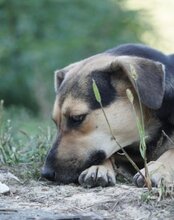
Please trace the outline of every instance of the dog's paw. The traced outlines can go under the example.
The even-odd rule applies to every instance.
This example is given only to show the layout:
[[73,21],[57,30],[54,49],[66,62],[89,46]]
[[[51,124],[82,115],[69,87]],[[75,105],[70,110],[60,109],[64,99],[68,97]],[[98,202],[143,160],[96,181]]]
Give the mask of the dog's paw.
[[111,169],[110,169],[103,165],[100,165],[96,166],[92,166],[89,168],[83,171],[79,177],[79,183],[83,186],[88,188],[100,186],[104,187],[111,186],[115,185],[116,184],[116,180],[114,171]]
[[[156,161],[152,161],[148,163],[148,169],[152,185],[152,186],[157,187],[160,183],[162,179],[166,182],[170,182],[171,180],[171,175],[169,171],[165,166],[163,163]],[[144,178],[139,174],[141,173],[136,173],[134,177],[133,178],[134,183],[139,187],[141,187],[145,186],[145,182]],[[145,174],[145,169],[142,169],[141,172],[144,176]]]

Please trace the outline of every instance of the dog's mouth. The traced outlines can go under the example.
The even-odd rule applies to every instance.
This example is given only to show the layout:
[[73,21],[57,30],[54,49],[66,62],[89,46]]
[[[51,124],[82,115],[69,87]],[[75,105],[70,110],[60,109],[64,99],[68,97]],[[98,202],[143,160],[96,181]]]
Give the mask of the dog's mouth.
[[[94,151],[86,161],[85,163],[79,162],[76,160],[76,163],[72,163],[72,161],[75,161],[74,159],[69,161],[71,161],[71,163],[67,161],[65,162],[61,160],[61,162],[57,163],[54,167],[49,165],[49,161],[46,161],[46,163],[41,172],[42,177],[48,180],[56,182],[58,184],[63,184],[78,183],[78,178],[81,173],[86,169],[93,165],[98,165],[102,163],[106,158],[106,154],[102,151]],[[81,167],[80,165],[81,163]]]
[[55,170],[47,167],[44,167],[41,172],[41,175],[43,178],[53,182],[56,182],[58,184],[63,184],[78,183],[78,178],[81,173],[84,170],[82,169],[78,169],[73,170],[73,169],[70,170],[65,167],[58,168],[60,169],[54,169],[57,171],[53,171]]
[[81,172],[75,171],[73,172],[71,172],[71,175],[68,171],[66,174],[66,171],[63,175],[58,173],[55,173],[55,182],[60,185],[63,184],[69,184],[73,183],[78,184],[78,178],[82,171]]

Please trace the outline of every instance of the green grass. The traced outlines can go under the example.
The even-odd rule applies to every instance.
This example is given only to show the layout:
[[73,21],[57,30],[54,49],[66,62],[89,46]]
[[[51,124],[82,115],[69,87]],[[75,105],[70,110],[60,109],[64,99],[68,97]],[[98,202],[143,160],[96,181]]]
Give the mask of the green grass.
[[[123,153],[127,159],[132,165],[137,172],[143,177],[145,181],[145,185],[146,185],[149,191],[151,191],[152,187],[152,186],[147,165],[146,148],[146,138],[144,124],[144,119],[142,107],[138,90],[138,86],[137,89],[138,99],[141,116],[139,118],[136,112],[136,110],[134,106],[134,98],[132,93],[130,89],[127,89],[126,92],[128,98],[132,105],[134,114],[135,114],[135,118],[137,126],[140,139],[140,143],[139,148],[141,155],[144,161],[145,171],[145,175],[143,175],[141,171],[134,161],[132,159],[127,153],[123,147],[120,144],[115,137],[112,129],[108,119],[105,111],[103,107],[102,102],[101,96],[95,81],[94,79],[92,84],[93,90],[95,97],[96,101],[99,103],[104,116],[110,132],[112,138]],[[135,82],[135,84],[136,86],[137,74],[133,66],[130,65],[130,73],[132,78]]]
[[0,167],[7,167],[11,169],[23,178],[26,179],[33,178],[38,179],[40,176],[40,170],[44,162],[45,157],[48,150],[51,146],[55,132],[54,126],[49,115],[48,118],[49,119],[37,118],[32,115],[24,109],[19,109],[15,108],[8,110],[4,109],[1,102],[0,115]]

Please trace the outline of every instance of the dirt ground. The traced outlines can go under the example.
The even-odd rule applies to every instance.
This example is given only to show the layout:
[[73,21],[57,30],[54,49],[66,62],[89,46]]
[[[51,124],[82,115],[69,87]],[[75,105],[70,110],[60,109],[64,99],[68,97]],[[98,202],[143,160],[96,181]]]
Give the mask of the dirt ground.
[[87,189],[74,185],[59,186],[50,184],[49,182],[36,181],[32,181],[25,183],[20,183],[14,179],[9,181],[6,181],[10,189],[10,193],[0,195],[0,220],[47,220],[69,219],[80,220],[91,220],[126,219],[139,220],[148,219],[152,220],[161,219],[174,219],[174,198],[166,198],[162,201],[158,201],[158,193],[154,193],[150,197],[146,189],[135,188],[134,186],[118,184],[113,187],[103,188],[99,187],[97,188]]

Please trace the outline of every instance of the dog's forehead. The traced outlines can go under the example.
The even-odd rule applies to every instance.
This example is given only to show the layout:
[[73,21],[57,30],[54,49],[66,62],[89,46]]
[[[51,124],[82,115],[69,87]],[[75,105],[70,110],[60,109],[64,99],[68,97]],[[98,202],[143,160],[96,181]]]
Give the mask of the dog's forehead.
[[[68,105],[72,106],[71,102],[72,103],[75,103],[75,102],[71,100],[79,100],[76,104],[76,106],[81,106],[81,103],[88,103],[88,104],[92,110],[93,109],[99,108],[99,104],[96,101],[92,88],[92,78],[94,78],[98,84],[101,94],[103,97],[103,105],[106,105],[105,106],[109,104],[113,101],[115,96],[115,92],[110,83],[105,79],[106,75],[104,71],[103,70],[109,66],[114,59],[116,58],[112,56],[107,54],[99,54],[97,55],[81,61],[76,64],[78,65],[76,65],[65,74],[65,78],[62,83],[58,91],[59,103],[61,109],[62,107],[64,102],[68,103]],[[105,83],[103,83],[103,80],[105,80]]]
[[61,106],[60,103],[60,97],[58,96],[56,97],[55,102],[53,107],[52,118],[58,122],[60,121],[61,115],[67,116],[72,115],[77,115],[84,114],[88,112],[89,112],[89,108],[88,103],[87,103],[80,99],[75,98],[70,94],[68,94],[66,98],[62,104]]
[[65,77],[65,80],[69,80],[71,77],[73,80],[73,76],[78,76],[79,78],[79,75],[85,76],[90,74],[92,72],[97,70],[101,70],[106,67],[113,61],[117,58],[116,57],[106,53],[101,53],[103,54],[98,54],[94,56],[90,57],[79,62],[78,62],[76,66],[68,71]]
[[[83,90],[88,86],[87,84],[91,77],[90,77],[93,72],[102,70],[108,66],[115,58],[114,56],[107,54],[100,54],[93,56],[86,59],[82,60],[74,65],[74,64],[69,66],[73,66],[73,68],[67,68],[70,69],[66,72],[64,80],[62,84],[59,89],[58,94],[59,96],[63,96],[66,94],[64,93],[69,93],[75,90],[76,91],[81,89]],[[83,91],[79,91],[79,93],[81,92]]]
[[64,101],[61,107],[61,110],[62,114],[67,115],[78,115],[86,113],[90,110],[89,109],[88,103],[85,102],[85,101],[81,99],[75,98],[70,94],[69,94]]

